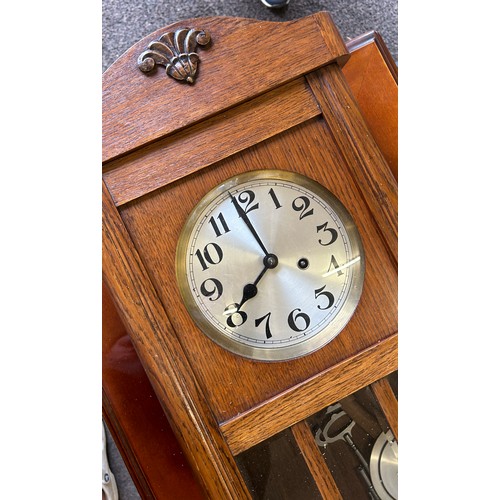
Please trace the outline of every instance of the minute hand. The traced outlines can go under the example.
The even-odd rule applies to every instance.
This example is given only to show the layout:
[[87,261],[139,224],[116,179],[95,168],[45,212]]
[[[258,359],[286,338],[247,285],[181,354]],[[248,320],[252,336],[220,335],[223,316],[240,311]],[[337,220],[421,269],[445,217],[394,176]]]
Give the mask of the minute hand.
[[243,220],[262,249],[266,256],[270,255],[262,241],[251,222],[244,210],[243,210],[234,196],[229,192],[230,197],[232,202],[236,209],[239,215]]

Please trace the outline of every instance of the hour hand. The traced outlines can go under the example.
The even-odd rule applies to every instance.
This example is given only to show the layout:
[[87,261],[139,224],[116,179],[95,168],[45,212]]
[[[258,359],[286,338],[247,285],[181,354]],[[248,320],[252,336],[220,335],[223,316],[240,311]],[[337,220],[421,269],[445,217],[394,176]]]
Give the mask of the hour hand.
[[242,219],[247,226],[258,243],[266,256],[270,255],[268,251],[262,241],[255,229],[249,218],[242,207],[240,205],[235,197],[229,191],[229,194],[231,201],[235,207],[238,214]]
[[253,283],[249,283],[245,285],[243,289],[243,293],[241,301],[238,303],[231,304],[224,309],[224,314],[229,315],[240,310],[244,303],[257,295],[258,291],[257,285],[260,281],[268,269],[275,268],[278,264],[278,259],[276,255],[272,254],[268,254],[264,259],[264,267],[258,276]]
[[231,315],[239,311],[245,302],[251,299],[257,295],[258,291],[257,284],[260,280],[268,268],[266,266],[259,275],[255,282],[246,284],[243,289],[243,294],[241,299],[239,303],[234,303],[227,306],[224,310],[224,315]]

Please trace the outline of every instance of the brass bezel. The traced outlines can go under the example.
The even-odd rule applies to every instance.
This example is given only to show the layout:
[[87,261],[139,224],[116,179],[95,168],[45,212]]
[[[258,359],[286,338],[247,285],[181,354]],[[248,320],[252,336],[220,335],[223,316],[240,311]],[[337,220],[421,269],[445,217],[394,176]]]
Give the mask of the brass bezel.
[[[231,352],[254,360],[265,361],[283,361],[297,358],[313,352],[330,342],[342,331],[354,313],[360,299],[364,282],[365,264],[364,250],[359,233],[351,216],[340,200],[319,183],[301,174],[282,170],[257,170],[233,176],[209,191],[194,208],[188,217],[180,234],[176,252],[176,276],[181,296],[188,312],[200,330],[218,345]],[[262,180],[272,180],[292,182],[313,192],[332,208],[344,225],[350,242],[353,256],[360,256],[359,261],[351,267],[353,275],[348,295],[340,311],[323,330],[299,344],[283,347],[270,346],[265,348],[247,345],[227,336],[212,325],[200,310],[191,292],[186,265],[186,254],[191,234],[199,218],[213,201],[224,193],[240,184],[257,179]]]

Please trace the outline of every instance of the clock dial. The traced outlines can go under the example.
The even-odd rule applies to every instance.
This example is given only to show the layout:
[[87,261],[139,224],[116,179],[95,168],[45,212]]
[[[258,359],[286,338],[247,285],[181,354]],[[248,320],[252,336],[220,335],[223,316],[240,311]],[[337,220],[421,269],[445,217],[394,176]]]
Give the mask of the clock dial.
[[237,354],[261,360],[281,360],[295,358],[318,349],[337,335],[353,314],[360,297],[364,274],[364,256],[360,238],[352,219],[339,200],[318,183],[298,174],[282,171],[266,170],[247,173],[231,178],[208,193],[193,210],[183,229],[177,249],[176,268],[181,294],[189,312],[202,331],[221,346]]

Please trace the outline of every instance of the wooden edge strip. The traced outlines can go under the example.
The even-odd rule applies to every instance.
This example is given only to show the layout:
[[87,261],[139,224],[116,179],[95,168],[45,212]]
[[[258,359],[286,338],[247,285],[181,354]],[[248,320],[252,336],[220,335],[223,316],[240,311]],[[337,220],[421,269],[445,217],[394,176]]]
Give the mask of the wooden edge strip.
[[312,433],[306,421],[302,420],[291,427],[292,433],[318,489],[323,499],[328,500],[342,500],[342,496],[334,479],[315,441]]
[[251,498],[233,458],[218,429],[217,424],[180,345],[142,262],[103,182],[103,218],[102,222],[103,264],[103,277],[112,294],[139,358],[146,371],[158,398],[186,455],[210,498]]
[[219,425],[229,447],[234,455],[242,452],[327,406],[368,385],[379,378],[396,370],[398,357],[397,350],[397,332],[387,338],[302,383],[248,411]]
[[[103,177],[116,205],[121,205],[153,191],[260,142],[316,116],[322,113],[304,78],[300,78],[226,112],[152,144],[105,165]],[[248,126],[251,122],[256,126]]]
[[381,53],[383,58],[387,65],[396,83],[398,83],[398,67],[393,57],[383,39],[381,35],[377,32],[375,32],[375,42],[379,49]]
[[325,11],[321,11],[315,16],[315,20],[322,34],[325,43],[331,53],[334,60],[330,61],[335,63],[341,68],[346,64],[350,57],[349,51],[337,27],[334,22],[330,13]]
[[371,384],[371,388],[376,398],[377,399],[397,442],[398,438],[398,402],[387,378],[383,378]]
[[387,246],[396,264],[398,260],[397,221],[397,184],[393,174],[368,128],[363,118],[356,102],[338,65],[332,64],[307,75],[307,79],[320,107],[331,132],[333,138],[345,160],[357,184],[361,187],[361,191]]

